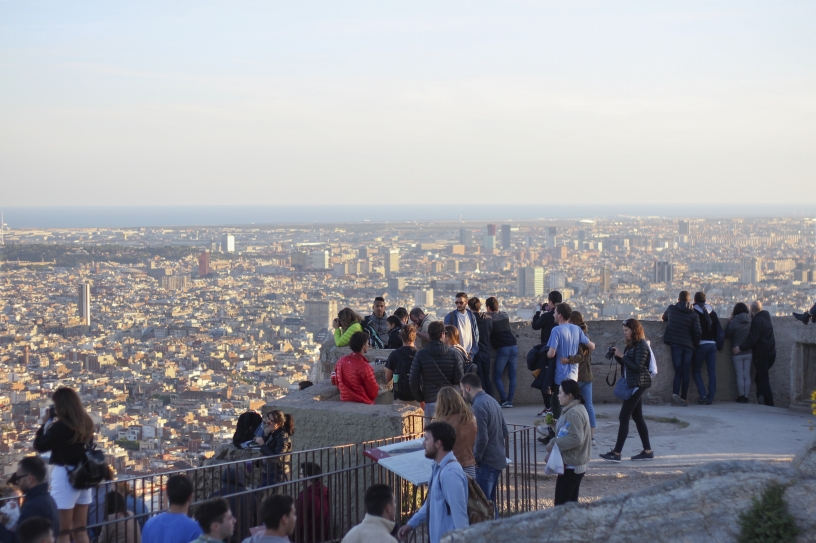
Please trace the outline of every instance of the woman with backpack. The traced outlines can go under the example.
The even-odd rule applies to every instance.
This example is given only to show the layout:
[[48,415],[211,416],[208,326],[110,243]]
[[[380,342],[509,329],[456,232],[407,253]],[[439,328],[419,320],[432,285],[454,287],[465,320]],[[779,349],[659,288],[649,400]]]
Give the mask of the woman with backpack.
[[34,450],[40,453],[50,452],[49,464],[53,465],[50,482],[50,493],[56,504],[59,512],[60,534],[57,538],[58,543],[70,543],[71,539],[76,543],[89,543],[88,532],[84,529],[87,524],[88,508],[92,501],[92,489],[77,490],[70,484],[69,473],[78,466],[83,459],[88,445],[93,441],[94,423],[83,407],[78,395],[72,388],[62,387],[56,390],[52,397],[53,405],[46,414],[33,442]]
[[470,408],[464,400],[461,394],[452,387],[446,386],[439,390],[433,422],[445,422],[454,427],[456,438],[453,448],[454,456],[461,466],[466,475],[475,480],[476,474],[476,461],[473,451],[477,430],[477,422]]
[[362,317],[350,308],[347,307],[339,311],[338,315],[333,322],[335,343],[337,347],[342,347],[347,346],[354,333],[363,331],[362,322]]
[[270,412],[265,422],[267,434],[265,438],[256,438],[256,442],[261,445],[260,449],[263,456],[277,456],[267,460],[266,486],[289,481],[291,470],[290,466],[291,458],[287,453],[292,452],[292,444],[291,437],[295,431],[293,415],[285,414],[278,409]]
[[415,344],[417,333],[416,326],[409,324],[402,327],[399,333],[402,345],[391,353],[386,361],[384,370],[386,383],[393,380],[394,403],[408,404],[416,406],[421,405],[415,399],[410,389],[409,377],[411,365],[417,351]]

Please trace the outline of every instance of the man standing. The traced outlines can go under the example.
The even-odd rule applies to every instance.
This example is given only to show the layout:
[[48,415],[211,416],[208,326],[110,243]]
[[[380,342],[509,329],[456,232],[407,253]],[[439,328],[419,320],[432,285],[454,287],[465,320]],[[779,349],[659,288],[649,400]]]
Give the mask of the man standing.
[[[513,408],[513,401],[516,385],[516,369],[518,361],[518,352],[517,341],[510,328],[509,316],[504,312],[499,310],[499,302],[497,298],[491,297],[486,300],[487,311],[493,322],[490,338],[491,345],[496,351],[495,369],[493,379],[501,397],[501,408]],[[508,368],[509,390],[505,395],[502,377],[505,368]]]
[[193,543],[219,543],[232,537],[235,527],[236,519],[230,510],[228,502],[222,498],[216,498],[201,503],[196,506],[195,513],[195,518],[203,532]]
[[430,324],[428,329],[431,342],[414,356],[409,377],[410,387],[415,400],[424,405],[426,419],[431,420],[434,414],[437,395],[441,388],[447,386],[458,386],[463,374],[463,355],[459,354],[458,349],[450,347],[444,342],[445,332],[445,326],[442,322],[436,321]]
[[296,509],[293,498],[287,495],[279,494],[273,494],[265,499],[261,505],[261,516],[265,530],[245,539],[242,543],[290,543],[289,537],[294,533],[297,521]]
[[[712,405],[716,392],[716,362],[717,352],[716,337],[717,329],[720,325],[718,316],[711,306],[706,303],[706,297],[704,292],[697,292],[694,296],[694,309],[698,318],[701,329],[700,340],[692,364],[692,373],[700,396],[698,403],[702,405]],[[706,364],[708,376],[708,393],[702,380],[701,371],[703,363]]]
[[[55,502],[48,492],[48,484],[46,480],[47,472],[46,463],[38,456],[31,456],[23,458],[19,463],[16,470],[9,482],[18,486],[24,494],[25,499],[20,511],[16,526],[20,527],[24,521],[31,518],[40,517],[50,520],[53,533],[59,533],[59,513]],[[0,543],[16,543],[15,532],[6,528],[4,524],[8,521],[4,514],[0,514]]]
[[[561,303],[556,306],[556,318],[558,325],[552,331],[547,344],[549,346],[548,357],[557,361],[570,358],[578,353],[579,344],[583,344],[591,350],[595,350],[595,344],[589,340],[581,328],[569,322],[572,312],[571,307],[566,303]],[[578,380],[578,363],[556,363],[554,377],[554,388],[559,387],[561,382],[566,379]],[[553,418],[558,419],[561,412],[560,403],[556,400],[552,404]]]
[[751,350],[753,354],[753,361],[756,372],[757,400],[759,404],[774,406],[769,377],[769,371],[775,362],[776,354],[775,339],[771,319],[769,313],[762,309],[762,304],[758,300],[751,303],[750,309],[752,316],[752,320],[748,339],[741,345],[733,348],[732,352],[736,355],[743,351]]
[[376,296],[372,308],[373,311],[371,315],[367,316],[364,320],[377,334],[383,345],[388,344],[388,329],[385,300],[382,296]]
[[396,543],[396,539],[391,534],[395,525],[397,507],[394,494],[390,486],[383,484],[375,484],[367,489],[364,498],[366,514],[361,523],[351,529],[343,539],[341,543]]
[[427,521],[430,543],[438,543],[447,532],[470,526],[467,512],[468,492],[468,482],[464,471],[452,452],[456,437],[455,429],[446,422],[434,422],[425,427],[424,445],[426,458],[434,459],[434,463],[428,488],[428,496],[421,508],[398,532],[401,541],[423,523]]
[[409,319],[417,328],[417,337],[415,345],[418,350],[423,348],[431,341],[428,334],[428,328],[432,322],[437,321],[436,317],[430,315],[426,315],[422,309],[418,307],[414,307],[409,314]]
[[[546,345],[552,331],[557,325],[555,314],[555,307],[562,302],[562,296],[560,292],[556,291],[551,291],[548,296],[547,300],[537,306],[537,310],[532,320],[532,330],[540,330],[540,345]],[[548,377],[550,374],[550,369],[555,370],[554,361],[545,356],[539,358],[547,364],[541,363],[537,369],[541,371],[534,382],[534,386],[541,389],[545,407],[537,416],[543,416],[550,409],[553,392],[551,388],[552,383]]]
[[142,543],[189,543],[199,537],[202,533],[200,526],[188,516],[194,493],[194,488],[191,479],[185,475],[179,474],[167,478],[166,489],[169,505],[168,510],[151,518],[145,523],[142,533]]
[[473,360],[477,370],[477,374],[484,385],[484,390],[488,395],[492,395],[491,374],[491,335],[493,322],[490,316],[487,312],[481,312],[482,307],[481,302],[478,297],[471,297],[468,301],[468,306],[476,318],[479,335],[479,349]]
[[688,407],[687,395],[690,383],[691,366],[695,351],[700,343],[701,333],[700,321],[696,316],[690,300],[690,295],[688,291],[680,291],[678,298],[678,303],[668,306],[661,319],[667,323],[663,338],[665,344],[670,345],[673,365],[675,372],[673,386],[672,402],[677,405]]
[[463,292],[458,292],[455,297],[455,301],[456,309],[444,317],[444,325],[452,325],[458,328],[460,335],[460,340],[463,348],[473,359],[479,350],[479,332],[476,318],[467,306],[468,300],[467,294]]
[[368,349],[369,335],[365,332],[355,332],[348,343],[353,352],[339,359],[335,368],[336,383],[340,391],[341,401],[358,403],[373,404],[378,396],[379,388],[372,368],[365,355]]
[[474,447],[474,456],[476,460],[476,481],[488,499],[495,503],[496,486],[500,472],[506,468],[507,458],[505,454],[505,445],[509,432],[500,406],[497,401],[482,390],[482,384],[477,375],[470,373],[463,376],[460,386],[464,399],[472,405],[472,410],[477,422],[477,432]]

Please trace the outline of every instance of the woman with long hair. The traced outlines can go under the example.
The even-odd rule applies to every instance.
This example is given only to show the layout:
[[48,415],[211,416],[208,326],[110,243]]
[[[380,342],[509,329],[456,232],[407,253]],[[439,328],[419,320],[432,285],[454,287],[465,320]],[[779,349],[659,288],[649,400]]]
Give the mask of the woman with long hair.
[[[746,304],[740,302],[735,305],[725,330],[725,337],[731,339],[731,346],[739,346],[746,342],[750,334],[751,322],[751,316],[748,308]],[[751,376],[752,354],[751,350],[743,351],[741,350],[739,354],[732,354],[732,360],[735,368],[738,396],[735,402],[742,403],[749,403],[748,396],[750,391],[751,383]]]
[[351,337],[354,333],[363,331],[362,324],[363,318],[350,308],[347,307],[339,311],[338,315],[333,321],[335,345],[341,347],[347,346]]
[[254,438],[261,447],[261,453],[265,456],[277,456],[267,461],[267,468],[266,485],[272,485],[290,480],[290,465],[291,459],[290,455],[278,456],[292,451],[292,444],[291,437],[294,433],[295,427],[292,415],[286,414],[279,410],[275,410],[270,412],[265,420],[267,436]]
[[[588,415],[592,434],[591,442],[592,446],[596,445],[594,437],[596,425],[596,417],[592,399],[593,385],[593,376],[591,366],[591,351],[584,344],[579,344],[579,353],[567,359],[562,359],[561,363],[578,363],[578,376],[577,383],[580,389],[580,393],[582,401]],[[576,325],[587,335],[587,326],[584,321],[581,313],[577,311],[572,311],[569,322]]]
[[477,430],[477,423],[474,415],[460,393],[450,386],[444,386],[438,393],[435,412],[433,422],[446,422],[452,426],[457,434],[453,449],[454,456],[460,464],[467,475],[475,479],[476,460],[473,451]]
[[590,421],[581,392],[579,383],[571,379],[566,379],[561,382],[557,399],[562,407],[562,411],[555,428],[556,437],[548,442],[547,449],[550,453],[557,443],[565,468],[564,473],[557,476],[555,491],[554,505],[560,505],[570,501],[578,502],[580,484],[590,462],[591,434]]
[[651,386],[651,376],[649,372],[651,353],[642,325],[634,317],[623,321],[623,329],[626,346],[623,352],[614,346],[615,359],[622,367],[622,374],[620,378],[624,380],[631,394],[628,399],[624,400],[619,417],[620,422],[616,445],[610,452],[599,455],[606,460],[616,462],[621,462],[621,453],[629,431],[629,421],[630,417],[634,420],[643,446],[642,452],[630,458],[634,460],[642,460],[653,459],[654,455],[650,445],[648,430],[642,412],[642,397],[646,389]]
[[459,330],[456,326],[450,325],[445,325],[445,343],[449,346],[457,350],[458,353],[462,362],[463,373],[467,373],[471,371],[472,367],[472,360],[470,354],[464,348],[461,343]]
[[112,522],[103,526],[97,543],[141,543],[141,531],[139,525],[134,518],[123,522],[112,523],[114,521],[135,516],[132,512],[127,510],[126,505],[126,499],[124,495],[117,491],[111,490],[105,495],[105,505],[104,509],[106,522]]
[[79,464],[85,453],[87,445],[93,441],[94,423],[83,407],[80,398],[72,388],[62,387],[56,390],[52,396],[53,406],[45,415],[42,425],[36,434],[33,445],[38,453],[51,452],[49,462],[52,466],[50,492],[58,508],[61,534],[57,538],[58,543],[70,543],[71,539],[76,543],[88,543],[87,522],[89,505],[92,501],[92,489],[77,490],[69,482],[69,472]]

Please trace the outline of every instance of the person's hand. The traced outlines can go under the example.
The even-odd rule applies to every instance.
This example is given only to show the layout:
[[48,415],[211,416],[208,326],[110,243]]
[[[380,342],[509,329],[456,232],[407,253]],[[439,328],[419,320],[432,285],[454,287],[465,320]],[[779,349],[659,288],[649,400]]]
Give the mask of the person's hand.
[[739,347],[738,346],[732,348],[732,354],[737,355],[741,352]]
[[550,452],[549,454],[548,452],[544,460],[545,466],[548,461],[550,456]]
[[398,539],[403,540],[414,531],[414,528],[409,525],[406,524],[401,527],[398,532]]
[[561,364],[569,364],[569,359],[565,357],[562,357],[560,360]]
[[263,445],[264,441],[262,437],[255,437],[254,439],[255,443],[260,444],[258,445]]
[[614,347],[615,356],[618,357],[623,357],[624,353],[617,347]]
[[332,325],[334,329],[338,329],[340,327],[339,320],[338,318],[335,318],[332,323]]
[[48,423],[51,418],[50,409],[47,409],[45,414],[42,420],[42,424],[44,424]]
[[426,404],[423,400],[423,402],[420,402],[420,406],[424,411]]

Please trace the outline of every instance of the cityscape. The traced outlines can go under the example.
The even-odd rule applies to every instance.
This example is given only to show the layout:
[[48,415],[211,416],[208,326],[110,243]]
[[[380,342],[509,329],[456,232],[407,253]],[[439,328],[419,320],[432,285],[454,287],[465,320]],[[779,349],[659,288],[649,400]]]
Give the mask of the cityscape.
[[496,296],[513,321],[529,321],[548,291],[557,290],[589,320],[639,319],[658,320],[680,290],[703,291],[721,318],[729,316],[734,303],[760,299],[771,314],[783,316],[810,306],[816,294],[816,219],[691,219],[622,217],[615,219],[538,220],[482,222],[453,222],[173,228],[51,229],[4,228],[0,277],[0,403],[3,433],[0,439],[0,462],[8,475],[28,452],[52,391],[61,385],[78,389],[99,427],[98,442],[121,477],[199,465],[232,436],[238,415],[278,399],[310,378],[337,311],[347,306],[367,316],[375,296],[384,296],[389,315],[398,307],[419,307],[440,318],[453,309],[453,295],[460,291],[482,298]]

